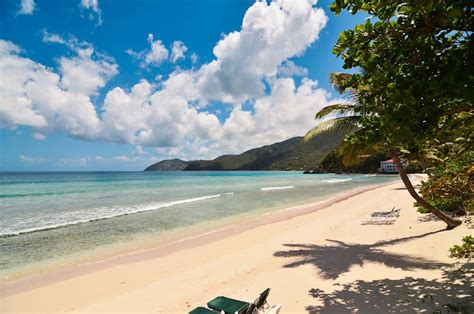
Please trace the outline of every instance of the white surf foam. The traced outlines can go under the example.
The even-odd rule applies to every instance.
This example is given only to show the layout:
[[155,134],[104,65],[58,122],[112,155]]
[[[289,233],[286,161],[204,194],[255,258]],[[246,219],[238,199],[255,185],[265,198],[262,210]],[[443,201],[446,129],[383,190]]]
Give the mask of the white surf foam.
[[18,235],[28,233],[54,229],[94,221],[112,218],[120,216],[156,210],[162,208],[183,204],[207,200],[221,197],[221,194],[210,195],[168,202],[156,202],[138,205],[130,206],[104,207],[92,209],[64,212],[54,215],[45,215],[42,217],[36,217],[28,219],[24,219],[8,226],[3,226],[0,230],[0,236],[5,237]]
[[329,179],[323,180],[320,182],[327,183],[338,183],[347,182],[352,180],[352,178],[347,178],[345,179]]
[[276,186],[274,187],[264,187],[259,190],[264,191],[268,191],[277,190],[292,189],[295,187],[293,186]]

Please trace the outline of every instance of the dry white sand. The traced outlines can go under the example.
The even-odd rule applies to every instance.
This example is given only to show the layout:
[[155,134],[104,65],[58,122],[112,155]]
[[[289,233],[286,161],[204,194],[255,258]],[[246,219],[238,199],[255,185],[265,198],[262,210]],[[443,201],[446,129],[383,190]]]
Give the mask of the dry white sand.
[[[465,271],[457,280],[452,267],[455,261],[449,257],[448,248],[473,232],[464,224],[452,231],[444,231],[444,223],[438,221],[420,222],[413,201],[401,183],[397,182],[357,194],[343,197],[326,206],[309,206],[239,224],[202,237],[143,252],[134,253],[73,271],[53,273],[17,283],[2,284],[0,312],[169,312],[184,313],[220,295],[251,301],[268,286],[272,289],[269,298],[270,304],[282,303],[282,313],[297,312],[333,313],[358,312],[364,313],[415,312],[438,309],[448,303],[456,305],[455,299],[472,302],[472,275]],[[395,206],[401,209],[401,215],[393,225],[360,225],[373,211],[388,210]]]

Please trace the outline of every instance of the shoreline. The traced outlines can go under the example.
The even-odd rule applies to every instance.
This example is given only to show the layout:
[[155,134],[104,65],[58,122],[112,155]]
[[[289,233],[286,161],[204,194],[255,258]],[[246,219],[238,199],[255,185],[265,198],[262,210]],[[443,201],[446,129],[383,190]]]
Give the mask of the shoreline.
[[386,186],[395,184],[399,184],[399,180],[385,183],[356,188],[331,196],[327,199],[297,206],[286,207],[273,212],[260,213],[255,215],[251,215],[242,220],[236,221],[232,219],[212,230],[204,230],[200,229],[192,231],[190,235],[173,235],[166,240],[156,241],[144,248],[136,249],[130,248],[98,260],[86,261],[82,260],[70,265],[61,265],[58,270],[50,270],[35,272],[19,279],[5,280],[0,283],[0,296],[6,297],[25,292],[79,276],[89,274],[112,267],[165,256],[186,249],[193,248],[227,238],[261,226],[276,223],[314,212],[323,209],[360,194]]
[[[393,313],[395,303],[400,313],[416,309],[431,312],[444,309],[446,304],[456,304],[460,301],[473,303],[474,292],[470,284],[469,265],[464,280],[451,280],[451,275],[456,275],[456,260],[449,257],[449,248],[459,243],[462,237],[473,232],[464,224],[448,232],[443,221],[422,221],[409,195],[401,182],[397,181],[377,186],[360,188],[316,204],[288,208],[277,213],[263,215],[252,220],[151,249],[135,252],[79,267],[15,282],[2,289],[0,308],[1,313],[46,312],[73,312],[77,313],[102,312],[135,312],[185,313],[220,295],[242,300],[252,300],[266,288],[271,288],[269,304],[282,304],[284,312],[326,312],[357,311],[365,313]],[[366,225],[362,223],[375,211],[387,211],[394,207],[400,208],[400,215],[392,225]],[[431,296],[426,303],[425,295]]]

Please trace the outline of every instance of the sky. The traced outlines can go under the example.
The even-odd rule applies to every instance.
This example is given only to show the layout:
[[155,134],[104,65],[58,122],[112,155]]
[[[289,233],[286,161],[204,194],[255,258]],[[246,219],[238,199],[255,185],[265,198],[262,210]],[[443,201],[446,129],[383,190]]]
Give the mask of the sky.
[[0,171],[63,171],[140,170],[162,159],[179,158],[186,160],[215,158],[220,155],[240,153],[249,149],[303,135],[316,124],[314,114],[326,105],[342,100],[329,83],[329,73],[343,71],[342,60],[331,53],[340,32],[364,21],[364,16],[342,13],[336,17],[329,9],[330,1],[292,0],[262,1],[224,0],[68,0],[1,0],[0,5]]

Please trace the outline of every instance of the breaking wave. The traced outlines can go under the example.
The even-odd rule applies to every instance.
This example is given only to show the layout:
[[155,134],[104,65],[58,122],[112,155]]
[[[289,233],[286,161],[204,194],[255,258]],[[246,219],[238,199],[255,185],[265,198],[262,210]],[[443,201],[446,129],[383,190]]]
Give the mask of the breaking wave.
[[264,187],[259,190],[264,191],[268,191],[277,190],[292,189],[295,187],[293,186],[276,186],[274,187]]
[[352,178],[347,178],[345,179],[329,179],[323,180],[320,182],[327,183],[340,183],[345,182],[352,181]]
[[0,228],[0,237],[10,237],[30,233],[49,230],[100,220],[112,218],[125,215],[133,214],[150,211],[182,204],[191,203],[221,197],[221,194],[210,195],[168,202],[156,202],[138,205],[128,206],[103,207],[99,208],[66,212],[55,215],[45,215],[41,217],[36,217],[28,219],[23,219],[17,223],[9,226],[4,226]]

